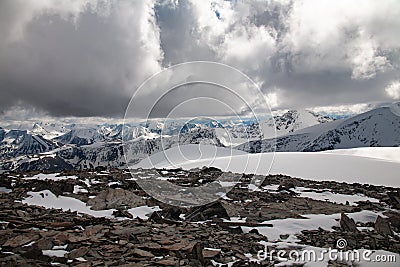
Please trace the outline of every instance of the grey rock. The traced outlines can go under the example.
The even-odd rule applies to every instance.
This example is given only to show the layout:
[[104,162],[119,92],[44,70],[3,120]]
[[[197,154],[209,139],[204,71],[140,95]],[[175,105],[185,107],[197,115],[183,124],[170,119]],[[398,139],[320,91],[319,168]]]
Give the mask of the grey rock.
[[140,206],[145,205],[145,201],[140,197],[133,193],[127,190],[121,189],[110,189],[112,188],[102,191],[94,198],[90,199],[87,203],[93,210],[114,209],[119,209],[122,207],[132,208]]
[[393,235],[393,232],[388,221],[380,216],[378,216],[376,221],[375,224],[374,228],[377,233],[384,235]]
[[85,247],[81,247],[73,250],[69,253],[68,252],[68,257],[69,259],[73,259],[85,256],[88,253],[89,249],[90,248]]
[[349,218],[346,214],[342,213],[341,214],[340,225],[343,231],[354,232],[359,232],[355,223],[353,219]]

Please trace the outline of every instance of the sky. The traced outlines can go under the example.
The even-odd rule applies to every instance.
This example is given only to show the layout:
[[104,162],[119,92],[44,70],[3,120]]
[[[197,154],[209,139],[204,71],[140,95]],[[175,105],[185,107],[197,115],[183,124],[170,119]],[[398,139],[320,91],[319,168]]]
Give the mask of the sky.
[[[190,61],[211,61],[229,65],[248,76],[260,89],[262,96],[273,110],[311,108],[318,111],[340,112],[360,112],[374,103],[399,101],[400,97],[400,0],[343,0],[327,1],[323,0],[295,1],[242,0],[222,1],[134,0],[130,1],[78,0],[1,0],[0,5],[0,115],[4,117],[41,115],[61,117],[75,116],[82,117],[107,117],[120,118],[124,115],[129,102],[142,83],[151,76],[174,65]],[[170,96],[174,101],[162,101],[166,106],[159,109],[171,110],[171,106],[203,90],[200,85],[189,90],[181,90]],[[154,97],[146,97],[146,91],[138,101],[145,106],[153,105]],[[260,95],[242,91],[246,99],[253,97],[256,101]],[[194,104],[188,106],[204,110],[204,103]],[[160,94],[165,89],[155,89],[149,95]],[[225,77],[228,84],[231,77]],[[195,74],[187,72],[188,77]]]

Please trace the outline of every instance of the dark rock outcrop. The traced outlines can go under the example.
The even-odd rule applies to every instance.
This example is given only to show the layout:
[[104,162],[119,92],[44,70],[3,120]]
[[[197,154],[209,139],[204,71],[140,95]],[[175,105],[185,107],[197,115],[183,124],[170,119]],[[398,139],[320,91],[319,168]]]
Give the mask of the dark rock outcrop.
[[353,232],[359,232],[355,223],[353,219],[349,218],[346,214],[342,213],[341,212],[340,227],[341,227],[343,231]]

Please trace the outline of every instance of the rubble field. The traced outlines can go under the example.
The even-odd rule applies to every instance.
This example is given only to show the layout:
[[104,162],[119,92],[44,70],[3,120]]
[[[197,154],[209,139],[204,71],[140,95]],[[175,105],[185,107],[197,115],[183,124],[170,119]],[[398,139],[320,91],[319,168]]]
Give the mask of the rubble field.
[[[209,204],[187,208],[168,205],[149,196],[137,183],[137,176],[149,174],[150,170],[138,170],[132,175],[128,170],[110,169],[99,169],[56,173],[27,172],[23,173],[3,173],[0,178],[0,266],[221,266],[274,266],[283,260],[276,257],[263,261],[257,257],[258,253],[266,248],[296,249],[337,247],[337,240],[344,238],[346,242],[346,250],[368,249],[376,251],[383,251],[397,255],[400,253],[400,189],[364,184],[308,180],[279,175],[260,176],[244,175],[227,194],[222,194],[220,199]],[[186,171],[179,169],[157,170],[157,179],[188,188],[201,186],[213,182],[218,184],[218,179],[223,173],[214,167]],[[327,260],[320,266],[348,266],[345,262]],[[302,266],[305,262],[300,259],[293,266]],[[225,185],[221,182],[215,190],[223,189]],[[259,182],[256,186],[251,182],[255,180]]]

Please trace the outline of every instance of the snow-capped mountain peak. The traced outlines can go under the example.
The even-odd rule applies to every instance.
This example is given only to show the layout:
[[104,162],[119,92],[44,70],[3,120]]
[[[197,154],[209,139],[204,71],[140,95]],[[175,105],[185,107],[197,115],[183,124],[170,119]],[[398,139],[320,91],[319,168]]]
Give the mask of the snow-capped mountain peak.
[[369,147],[380,146],[400,146],[400,117],[393,113],[389,107],[382,107],[348,118],[324,123],[308,127],[274,138],[265,139],[260,141],[251,141],[236,147],[239,149],[250,152],[259,152],[280,151],[318,151],[342,148]]
[[[99,166],[114,167],[125,167],[125,156],[129,158],[131,163],[135,163],[156,152],[181,144],[207,144],[222,147],[233,147],[248,152],[266,152],[275,150],[275,144],[277,151],[317,151],[341,148],[347,148],[373,146],[400,146],[400,117],[388,107],[382,107],[368,112],[344,119],[332,121],[333,120],[307,110],[289,111],[273,118],[258,122],[249,118],[245,122],[227,119],[218,123],[195,121],[188,123],[182,120],[173,121],[169,123],[161,123],[154,119],[150,125],[145,123],[86,125],[81,124],[57,125],[37,124],[27,130],[0,129],[0,159],[13,162],[8,169],[16,169],[20,167],[25,170],[45,167],[49,169],[69,166],[73,168],[91,168]],[[56,131],[62,132],[62,135],[49,139],[47,133],[52,133]],[[276,128],[277,138],[271,138],[275,133]],[[39,162],[43,158],[47,158],[45,162]]]
[[[332,121],[332,119],[313,112],[309,110],[290,110],[282,115],[274,117],[265,121],[260,122],[260,126],[262,130],[264,138],[272,138],[276,136],[277,137],[289,134],[301,129],[318,124],[327,122]],[[275,126],[276,131],[277,132],[273,131]]]

